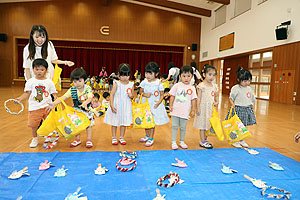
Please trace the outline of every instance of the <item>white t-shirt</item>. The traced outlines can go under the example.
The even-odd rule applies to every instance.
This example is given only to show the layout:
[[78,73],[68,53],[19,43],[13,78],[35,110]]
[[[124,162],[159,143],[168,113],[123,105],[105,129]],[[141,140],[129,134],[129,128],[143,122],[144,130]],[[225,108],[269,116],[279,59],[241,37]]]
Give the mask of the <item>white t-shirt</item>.
[[[35,77],[32,66],[33,61],[38,58],[42,58],[41,51],[42,47],[40,47],[36,46],[36,50],[34,59],[32,60],[28,58],[29,54],[29,48],[28,50],[29,44],[28,44],[24,47],[23,54],[23,68],[29,68],[30,70],[31,78],[34,77]],[[47,51],[48,51],[48,55],[46,59],[46,60],[48,64],[48,71],[46,77],[52,80],[53,79],[54,71],[54,67],[52,63],[52,61],[57,60],[58,58],[53,43],[49,41]]]
[[175,97],[175,99],[173,105],[173,111],[169,114],[172,116],[180,117],[181,118],[188,119],[191,109],[192,103],[191,105],[192,100],[197,99],[197,96],[195,87],[191,85],[187,85],[181,82],[177,83],[172,87],[172,88],[169,93],[173,96]]
[[230,97],[234,103],[235,105],[242,106],[248,106],[253,105],[256,101],[256,99],[252,90],[250,86],[245,87],[241,86],[238,83],[231,88]]
[[27,110],[31,111],[38,110],[38,109],[45,108],[48,104],[48,102],[52,102],[51,95],[49,94],[57,93],[55,86],[52,80],[48,79],[43,80],[39,80],[35,78],[31,78],[26,82],[24,91],[31,91],[31,93],[28,101],[29,105],[29,109]]

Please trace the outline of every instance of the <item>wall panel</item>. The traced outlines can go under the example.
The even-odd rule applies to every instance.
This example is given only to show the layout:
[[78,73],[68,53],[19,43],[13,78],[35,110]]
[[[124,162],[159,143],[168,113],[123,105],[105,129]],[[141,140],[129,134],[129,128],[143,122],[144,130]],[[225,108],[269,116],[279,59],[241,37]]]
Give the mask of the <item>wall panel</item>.
[[[37,24],[43,24],[47,29],[50,38],[67,40],[90,41],[99,41],[150,44],[176,45],[189,46],[194,43],[200,44],[201,19],[161,10],[114,0],[107,6],[103,6],[99,0],[87,0],[83,1],[77,0],[64,0],[66,1],[52,0],[54,1],[38,2],[14,3],[0,3],[0,32],[8,34],[8,41],[4,43],[0,42],[0,59],[2,58],[14,60],[13,36],[28,37],[32,25]],[[14,61],[12,67],[6,64],[0,63],[2,69],[4,68],[5,76],[12,80],[15,76],[11,73],[12,69],[18,65]],[[199,51],[193,52],[190,50],[186,50],[184,63],[190,63],[192,54],[196,54],[196,60],[198,60]],[[106,36],[99,34],[99,28],[104,25],[110,25],[110,35]],[[10,85],[12,81],[4,82],[0,82],[1,85]]]

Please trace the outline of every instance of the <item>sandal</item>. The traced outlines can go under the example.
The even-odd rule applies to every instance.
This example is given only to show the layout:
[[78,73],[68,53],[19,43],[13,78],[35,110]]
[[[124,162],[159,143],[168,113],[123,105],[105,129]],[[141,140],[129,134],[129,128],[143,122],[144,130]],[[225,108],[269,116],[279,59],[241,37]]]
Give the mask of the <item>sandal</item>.
[[93,146],[93,144],[91,140],[87,140],[86,144],[86,148],[92,148]]
[[201,140],[200,145],[202,147],[208,149],[212,149],[213,148],[212,144],[207,141],[202,142]]
[[127,144],[125,140],[123,139],[125,138],[121,138],[120,136],[119,141],[121,145],[126,145]]
[[112,145],[118,145],[118,142],[116,138],[114,136],[112,139]]
[[71,148],[75,147],[81,144],[81,141],[79,140],[74,140],[70,145]]

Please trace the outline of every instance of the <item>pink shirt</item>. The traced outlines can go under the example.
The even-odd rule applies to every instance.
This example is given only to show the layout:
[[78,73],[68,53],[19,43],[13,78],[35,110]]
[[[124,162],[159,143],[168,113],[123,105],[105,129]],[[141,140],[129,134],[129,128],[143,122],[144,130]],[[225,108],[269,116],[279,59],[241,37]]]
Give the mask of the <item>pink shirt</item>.
[[181,118],[188,119],[191,109],[191,101],[198,98],[197,97],[197,96],[195,87],[191,85],[187,85],[181,82],[177,83],[172,87],[172,88],[169,93],[173,96],[175,97],[175,99],[173,105],[173,111],[169,114],[172,116],[180,117]]

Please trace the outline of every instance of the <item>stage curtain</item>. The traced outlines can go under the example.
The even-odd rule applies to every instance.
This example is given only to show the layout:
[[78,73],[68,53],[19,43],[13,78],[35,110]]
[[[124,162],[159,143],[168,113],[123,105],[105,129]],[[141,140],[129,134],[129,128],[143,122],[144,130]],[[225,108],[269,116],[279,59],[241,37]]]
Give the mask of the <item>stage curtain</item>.
[[[171,60],[177,66],[181,67],[183,64],[184,47],[169,46],[153,45],[131,44],[112,43],[94,42],[63,41],[57,40],[51,40],[53,43],[59,59],[62,60],[69,60],[75,62],[75,66],[71,67],[63,66],[62,78],[69,78],[72,70],[76,67],[83,67],[86,71],[88,75],[99,75],[102,66],[106,66],[106,71],[110,74],[118,69],[119,64],[123,63],[127,63],[131,66],[132,74],[132,79],[135,70],[139,70],[144,76],[144,68],[148,62],[153,61],[157,63],[160,67],[160,74],[168,74],[168,64]],[[18,65],[18,77],[24,77],[24,71],[22,66],[23,62],[23,50],[29,39],[17,39]]]

